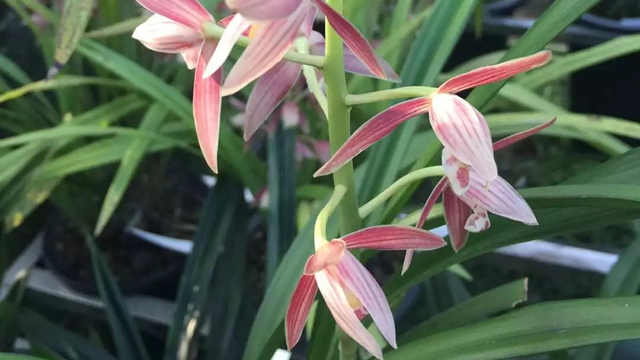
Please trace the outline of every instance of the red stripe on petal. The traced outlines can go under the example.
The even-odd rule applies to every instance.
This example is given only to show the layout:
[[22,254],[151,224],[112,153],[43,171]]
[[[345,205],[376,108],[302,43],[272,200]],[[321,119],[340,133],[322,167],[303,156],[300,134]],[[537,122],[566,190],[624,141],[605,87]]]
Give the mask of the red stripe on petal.
[[389,344],[394,348],[397,348],[396,339],[395,325],[392,313],[384,293],[380,286],[371,274],[351,253],[346,252],[342,260],[337,266],[341,279],[345,285],[360,301],[371,316],[376,325]]
[[446,242],[440,237],[428,231],[408,226],[388,225],[370,227],[351,233],[342,237],[347,245],[347,249],[363,248],[381,250],[433,250],[445,246]]
[[285,323],[286,342],[289,350],[290,350],[296,345],[300,338],[306,322],[307,317],[318,289],[316,282],[314,277],[309,275],[303,275],[300,280],[293,294],[287,311]]
[[286,61],[282,61],[275,66],[259,78],[249,97],[245,114],[244,135],[244,139],[248,140],[268,118],[276,108],[284,99],[290,90],[297,82],[301,69],[301,65],[299,64]]
[[202,23],[213,20],[213,18],[203,6],[196,0],[181,0],[177,1],[157,0],[135,0],[141,5],[152,12],[163,16],[181,24],[189,27],[200,32],[202,31]]
[[502,149],[515,143],[523,140],[538,133],[543,130],[551,126],[557,121],[555,117],[548,122],[540,125],[528,130],[514,134],[506,138],[502,139],[498,141],[493,144],[493,150],[496,151]]
[[357,58],[361,60],[372,74],[379,78],[386,79],[386,76],[382,66],[379,62],[374,50],[364,37],[350,22],[337,12],[323,0],[312,0],[326,17],[332,27]]
[[326,175],[335,172],[347,162],[390,133],[398,126],[402,123],[414,117],[427,112],[431,101],[427,98],[418,98],[403,102],[389,108],[378,114],[369,120],[356,131],[351,136],[339,150],[333,155],[331,159],[320,168],[313,176],[316,177]]
[[428,216],[440,195],[441,195],[445,188],[448,184],[448,179],[444,176],[437,184],[432,191],[423,208],[418,223],[417,221],[416,227],[421,229],[426,221]]
[[221,101],[220,85],[222,78],[222,68],[207,79],[203,79],[202,75],[205,70],[207,61],[215,49],[215,43],[211,42],[206,42],[203,46],[196,68],[195,75],[193,95],[193,106],[194,118],[197,136],[201,150],[207,163],[216,174],[217,172],[217,157],[219,136]]
[[453,247],[456,252],[460,250],[465,245],[468,234],[465,226],[471,212],[470,207],[464,202],[449,188],[444,190],[443,197],[444,213],[451,242]]
[[533,55],[516,59],[495,65],[491,66],[482,67],[460,75],[453,78],[447,81],[438,88],[438,93],[457,93],[475,87],[503,80],[524,72],[531,70],[544,65],[549,62],[552,56],[551,51],[542,51]]
[[195,46],[199,51],[203,41],[203,37],[200,32],[158,14],[152,16],[134,30],[132,37],[142,43],[143,45],[152,50],[165,53],[181,53],[186,51]]

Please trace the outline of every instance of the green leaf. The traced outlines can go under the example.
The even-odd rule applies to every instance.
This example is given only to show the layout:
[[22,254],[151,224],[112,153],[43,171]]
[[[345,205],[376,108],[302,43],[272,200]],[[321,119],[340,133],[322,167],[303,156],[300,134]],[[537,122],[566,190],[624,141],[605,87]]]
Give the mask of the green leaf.
[[87,245],[90,250],[94,273],[100,296],[105,305],[105,310],[119,358],[121,360],[150,360],[140,334],[128,310],[123,296],[119,289],[115,278],[91,236],[87,234]]
[[[120,164],[120,166],[113,179],[106,194],[96,225],[94,232],[94,236],[98,236],[107,224],[119,204],[133,177],[138,166],[142,160],[151,141],[150,139],[140,138],[132,141],[130,146],[125,153]],[[147,112],[140,125],[139,130],[146,132],[155,132],[158,127],[162,124],[167,114],[167,109],[159,105],[153,105]]]
[[234,248],[230,243],[237,242],[242,243],[246,237],[247,217],[242,188],[226,179],[221,178],[209,195],[205,205],[194,241],[194,248],[188,260],[183,273],[177,300],[174,321],[170,329],[165,350],[165,360],[175,359],[182,360],[191,359],[197,354],[198,346],[198,335],[205,321],[210,316],[203,310],[212,292],[217,291],[216,284],[212,282],[215,270],[229,278],[237,275],[228,273],[229,269],[218,269],[217,262],[224,256],[231,256],[225,249]]
[[73,53],[84,33],[94,10],[95,0],[65,0],[61,20],[58,29],[54,59],[54,64],[48,73],[48,78],[52,78],[67,62]]
[[0,353],[0,360],[42,360],[44,359],[24,355],[20,355],[5,353]]
[[4,93],[0,95],[0,104],[8,101],[17,99],[28,94],[50,90],[82,86],[93,85],[108,87],[132,88],[130,84],[123,81],[103,78],[79,76],[59,76],[54,79],[37,81],[27,84],[23,86]]
[[488,360],[509,358],[610,341],[635,338],[640,337],[640,296],[623,298],[562,301],[534,305],[488,321],[436,334],[407,344],[385,355],[385,359],[392,360],[400,359],[404,360],[421,359],[475,360],[479,359]]
[[268,159],[269,165],[268,192],[269,206],[267,250],[267,284],[276,271],[279,264],[296,235],[296,173],[297,165],[295,155],[295,147],[296,137],[295,129],[287,129],[279,122],[276,131],[268,137]]
[[84,34],[84,38],[91,39],[99,39],[122,35],[129,34],[133,33],[136,27],[140,25],[150,17],[146,14],[141,16],[124,20],[120,22],[113,24],[88,32]]

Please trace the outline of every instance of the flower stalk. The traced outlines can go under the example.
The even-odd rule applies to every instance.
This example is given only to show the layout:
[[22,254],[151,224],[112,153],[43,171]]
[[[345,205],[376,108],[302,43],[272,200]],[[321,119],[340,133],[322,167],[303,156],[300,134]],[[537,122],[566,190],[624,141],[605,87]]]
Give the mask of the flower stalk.
[[351,106],[367,104],[381,101],[401,99],[405,98],[424,97],[428,97],[437,91],[438,88],[418,86],[410,86],[408,87],[403,87],[360,94],[350,94],[346,96],[346,102],[347,106]]

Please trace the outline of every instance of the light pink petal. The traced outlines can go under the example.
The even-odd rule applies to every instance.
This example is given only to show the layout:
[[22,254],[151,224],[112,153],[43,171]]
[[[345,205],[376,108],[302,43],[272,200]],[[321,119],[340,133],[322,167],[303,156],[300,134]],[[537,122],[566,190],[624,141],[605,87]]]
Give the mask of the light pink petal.
[[281,107],[281,118],[284,128],[291,128],[298,127],[301,122],[302,115],[298,106],[297,103],[289,101],[284,103]]
[[202,44],[195,46],[181,53],[182,56],[187,66],[190,70],[193,70],[197,65],[198,60],[200,55],[200,52],[202,48]]
[[219,41],[215,51],[211,59],[208,63],[206,70],[203,76],[208,77],[221,68],[232,50],[236,42],[251,25],[251,23],[239,14],[236,14],[228,25]]
[[432,95],[432,103],[429,111],[431,124],[435,133],[444,146],[459,160],[475,169],[488,183],[497,177],[497,168],[493,154],[493,148],[491,136],[487,122],[482,115],[470,104],[456,95],[442,94]]
[[367,310],[376,324],[381,333],[393,348],[397,348],[394,319],[385,295],[379,284],[371,274],[348,250],[342,260],[337,266],[340,276],[346,287],[353,292]]
[[474,209],[479,207],[500,216],[504,217],[530,225],[538,225],[537,221],[533,212],[526,202],[509,183],[500,177],[491,182],[487,188],[481,176],[472,169],[470,173],[471,177],[470,187],[464,195],[459,197]]
[[313,26],[316,18],[317,10],[314,6],[304,6],[307,8],[306,12],[305,17],[300,27],[300,32],[303,37],[309,38],[313,32]]
[[180,24],[166,17],[157,14],[152,16],[134,30],[132,37],[140,42],[146,47],[157,52],[170,53],[180,53],[185,52],[195,47],[198,53],[203,41],[203,36],[198,32],[189,27]]
[[300,11],[303,11],[307,9],[299,9],[294,15],[285,18],[257,24],[256,34],[251,43],[245,50],[230,72],[223,85],[223,96],[227,96],[235,93],[251,82],[265,73],[278,63],[283,57],[297,36],[299,28],[305,18]]
[[405,254],[405,255],[402,268],[401,275],[404,275],[409,268],[411,264],[413,258],[414,252],[414,250],[407,250]]
[[[344,48],[344,59],[345,71],[351,73],[364,76],[377,78],[353,52],[346,46]],[[312,55],[323,56],[325,55],[325,48],[326,44],[323,37],[316,32],[313,32],[311,42],[312,44],[310,52]],[[384,73],[384,78],[380,78],[392,82],[400,82],[400,79],[388,62],[387,62],[381,57],[375,54],[377,61],[381,66]]]
[[538,133],[539,132],[549,127],[555,123],[556,119],[555,117],[548,122],[540,125],[528,130],[514,134],[506,138],[502,139],[498,141],[493,144],[493,150],[496,151],[506,147],[512,144],[523,140]]
[[207,79],[203,79],[202,75],[206,66],[206,61],[211,55],[215,47],[215,43],[211,42],[205,42],[196,68],[195,75],[193,95],[193,108],[196,131],[201,150],[207,163],[216,174],[217,172],[217,158],[219,134],[221,103],[220,85],[222,78],[222,68]]
[[150,11],[163,16],[181,24],[189,27],[197,31],[202,32],[202,23],[213,20],[212,16],[207,11],[197,0],[135,0],[141,5]]
[[287,348],[290,350],[296,345],[300,338],[306,322],[307,317],[318,289],[314,276],[306,275],[303,274],[292,296],[286,315],[285,328]]
[[322,176],[333,173],[349,161],[375,143],[390,133],[398,126],[402,123],[418,115],[428,112],[430,104],[430,98],[417,98],[400,103],[389,108],[378,114],[369,120],[356,131],[351,136],[339,150],[333,155],[331,159],[320,168],[314,175],[314,177]]
[[315,253],[309,257],[305,265],[304,274],[311,275],[323,270],[328,267],[339,263],[346,252],[346,245],[344,241],[340,239],[334,239],[318,249],[317,249]]
[[468,231],[473,233],[477,233],[486,230],[490,227],[490,220],[487,211],[483,209],[475,209],[473,213],[469,217],[466,222],[464,228]]
[[286,17],[292,14],[300,5],[304,0],[226,0],[227,6],[233,11],[241,14],[246,18],[255,21],[276,19]]
[[327,20],[357,58],[361,60],[370,72],[379,78],[386,79],[385,73],[373,49],[361,33],[346,19],[340,14],[333,9],[323,0],[313,0],[320,10],[326,16]]
[[468,189],[470,181],[469,168],[468,166],[461,162],[454,156],[450,152],[447,148],[444,148],[442,152],[442,165],[447,178],[452,189],[458,195],[463,194]]
[[460,75],[449,80],[440,86],[438,92],[443,93],[457,93],[467,89],[499,81],[509,78],[523,72],[531,70],[544,65],[549,62],[552,56],[551,51],[542,51],[533,55],[516,59],[495,65],[491,66],[482,67]]
[[349,304],[345,293],[340,283],[339,274],[333,275],[328,270],[323,270],[314,275],[319,289],[333,317],[342,330],[378,359],[382,359],[382,351],[374,338],[361,323]]
[[443,197],[444,213],[451,242],[453,247],[456,252],[460,250],[465,244],[467,240],[468,234],[465,228],[467,220],[471,212],[470,207],[464,202],[448,187],[444,190]]
[[285,98],[288,93],[298,80],[302,65],[286,61],[281,61],[262,76],[258,80],[250,95],[245,115],[244,139],[248,140],[268,118],[276,108]]
[[347,245],[347,249],[352,249],[363,248],[381,250],[405,250],[409,249],[416,250],[431,250],[443,247],[447,244],[442,238],[428,231],[409,226],[389,225],[380,225],[366,228],[349,234],[342,237]]

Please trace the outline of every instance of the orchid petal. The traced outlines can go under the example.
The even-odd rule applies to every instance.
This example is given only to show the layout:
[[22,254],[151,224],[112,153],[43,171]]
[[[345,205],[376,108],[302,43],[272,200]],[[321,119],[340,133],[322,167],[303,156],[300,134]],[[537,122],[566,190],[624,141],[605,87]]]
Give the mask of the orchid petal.
[[470,173],[470,186],[466,193],[459,197],[464,201],[473,209],[479,207],[487,210],[497,215],[530,225],[538,225],[537,221],[533,212],[527,203],[507,181],[500,177],[497,178],[486,187],[482,177],[472,169]]
[[157,0],[135,0],[141,5],[153,13],[161,15],[183,25],[200,32],[202,28],[203,23],[214,20],[213,18],[203,6],[196,0],[181,0],[177,1]]
[[483,209],[474,209],[474,212],[470,215],[465,224],[464,228],[468,231],[473,233],[477,233],[486,230],[490,227],[490,220],[487,211]]
[[283,100],[297,81],[301,70],[301,65],[299,64],[286,61],[281,61],[259,78],[249,97],[245,116],[244,139],[248,140],[268,118]]
[[381,333],[393,348],[397,348],[396,339],[395,326],[393,316],[385,295],[382,289],[373,276],[350,252],[346,252],[344,257],[337,266],[341,279],[347,288],[353,292],[367,310],[376,324]]
[[198,32],[189,27],[183,25],[163,16],[157,14],[152,16],[134,30],[132,37],[140,42],[146,47],[154,51],[166,53],[182,53],[196,46],[198,53],[203,41],[202,35]]
[[293,294],[287,311],[285,325],[286,341],[288,349],[290,350],[296,345],[300,338],[306,322],[307,317],[318,289],[316,282],[313,276],[303,275],[302,276]]
[[404,257],[403,264],[402,268],[401,275],[404,275],[409,268],[411,264],[413,258],[414,252],[414,250],[407,250]]
[[299,27],[304,20],[304,16],[297,16],[293,15],[289,17],[258,24],[252,26],[256,26],[256,34],[251,43],[241,56],[229,74],[223,86],[223,96],[227,96],[235,93],[251,82],[265,73],[278,63],[283,57],[297,36]]
[[184,61],[188,68],[188,69],[193,70],[197,65],[198,60],[201,52],[202,44],[195,46],[181,53],[181,57],[182,56]]
[[304,0],[226,0],[227,6],[233,11],[242,14],[245,18],[256,21],[276,19],[286,17],[292,14],[300,5]]
[[295,102],[285,102],[281,107],[281,117],[282,123],[284,128],[294,128],[299,126],[301,122],[302,115],[298,106]]
[[548,122],[540,125],[528,130],[514,134],[506,138],[502,139],[498,141],[493,144],[493,150],[496,151],[523,140],[538,133],[539,132],[549,127],[555,123],[556,119],[555,117]]
[[339,274],[334,275],[326,270],[322,270],[314,275],[319,289],[333,317],[342,330],[378,359],[382,359],[382,351],[374,338],[361,323],[349,304],[345,293],[340,283]]
[[470,182],[469,167],[465,164],[461,162],[454,156],[450,152],[447,148],[444,148],[442,152],[442,165],[445,173],[454,192],[458,195],[463,194],[468,189]]
[[216,71],[221,68],[231,52],[236,42],[251,25],[249,21],[243,18],[240,14],[236,14],[228,25],[219,41],[215,51],[207,66],[206,70],[203,76],[208,78]]
[[449,187],[444,190],[443,196],[444,214],[452,246],[457,253],[465,244],[467,240],[468,234],[466,230],[466,222],[471,212],[470,207],[457,196]]
[[323,270],[328,267],[339,263],[346,252],[346,245],[344,241],[339,239],[334,239],[321,247],[312,255],[308,259],[304,269],[304,274],[311,275]]
[[443,145],[459,160],[475,169],[488,182],[497,177],[497,167],[494,159],[491,135],[486,120],[473,106],[458,96],[446,94],[437,94],[432,96],[432,103],[429,111],[432,128]]
[[542,51],[532,55],[516,59],[491,66],[482,67],[460,75],[453,78],[447,81],[440,86],[438,90],[439,93],[457,93],[468,89],[487,84],[503,80],[524,72],[540,67],[548,63],[552,56],[551,51]]
[[405,250],[409,249],[416,250],[433,250],[445,246],[446,242],[440,237],[430,232],[413,227],[394,225],[383,225],[370,227],[351,233],[342,237],[346,244],[348,249],[354,249],[361,248],[381,250]]
[[370,72],[379,78],[386,79],[386,75],[382,68],[374,51],[371,46],[360,32],[346,19],[323,0],[312,0],[326,17],[328,21],[339,36],[343,39],[345,44],[349,47],[355,56],[362,61]]
[[206,67],[206,61],[214,51],[215,43],[211,42],[205,42],[196,68],[193,93],[193,108],[196,131],[201,150],[207,163],[216,174],[217,172],[217,158],[219,134],[221,103],[220,86],[222,78],[222,68],[207,79],[203,79],[202,75]]
[[365,318],[368,314],[367,310],[363,307],[359,307],[361,308],[354,310],[355,315],[357,316],[359,320],[361,320]]
[[402,123],[418,115],[428,112],[430,101],[428,98],[417,98],[400,103],[389,108],[378,114],[369,120],[357,130],[352,135],[332,157],[329,161],[322,166],[313,176],[316,177],[326,175],[334,172],[340,168],[346,163],[375,143],[390,133],[398,126]]

